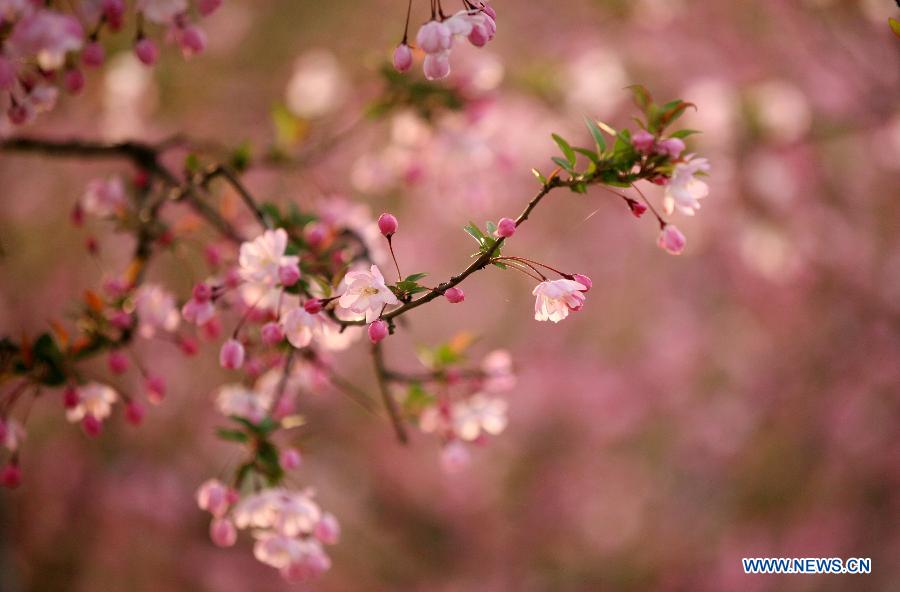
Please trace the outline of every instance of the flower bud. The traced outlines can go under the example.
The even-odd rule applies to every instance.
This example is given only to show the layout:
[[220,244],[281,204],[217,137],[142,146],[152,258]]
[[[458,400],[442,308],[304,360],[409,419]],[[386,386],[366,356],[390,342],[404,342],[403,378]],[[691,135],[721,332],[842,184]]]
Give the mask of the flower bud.
[[178,36],[178,42],[184,56],[187,57],[201,53],[206,48],[207,42],[206,34],[201,28],[194,25],[189,25],[181,30]]
[[192,295],[195,300],[202,303],[207,301],[211,299],[212,295],[212,288],[208,284],[204,283],[200,283],[195,285],[192,291]]
[[111,372],[115,374],[122,374],[128,370],[130,363],[126,354],[119,350],[115,350],[108,355],[108,366]]
[[674,159],[679,157],[685,148],[684,142],[678,138],[667,138],[659,143],[656,150],[661,154],[665,154]]
[[261,339],[263,343],[268,346],[274,346],[281,342],[284,338],[284,333],[279,323],[273,322],[268,322],[261,329]]
[[76,387],[72,385],[65,386],[63,393],[63,404],[66,409],[72,409],[78,406],[80,402],[80,396]]
[[122,310],[120,310],[113,313],[110,318],[111,324],[118,329],[123,330],[129,329],[133,323],[133,319],[132,315]]
[[2,470],[0,470],[0,485],[12,489],[16,488],[21,484],[22,478],[21,470],[17,463],[11,462],[4,466]]
[[393,54],[393,66],[398,72],[405,73],[411,68],[413,60],[412,52],[408,45],[404,43],[397,46]]
[[678,255],[682,252],[686,244],[686,238],[673,224],[666,224],[662,229],[658,238],[658,245],[671,254]]
[[81,55],[83,64],[87,67],[99,67],[105,62],[105,50],[102,44],[98,41],[94,41],[87,44],[84,48]]
[[32,112],[27,106],[21,103],[13,103],[7,111],[7,116],[11,123],[15,125],[23,125],[30,119]]
[[582,292],[588,292],[592,287],[592,280],[588,276],[581,274],[573,274],[575,275],[571,278],[575,281],[586,287]]
[[326,512],[322,515],[314,530],[314,536],[323,543],[332,545],[338,543],[340,536],[340,526],[337,520],[333,514]]
[[292,264],[288,265],[283,265],[278,268],[280,282],[285,286],[288,287],[292,286],[298,282],[301,276],[300,270],[297,264]]
[[423,70],[425,75],[428,80],[439,80],[448,76],[450,72],[450,66],[448,53],[443,53],[426,55],[423,65]]
[[388,336],[389,332],[388,324],[383,320],[379,319],[371,323],[368,328],[368,334],[370,341],[374,344],[378,343]]
[[188,356],[192,356],[196,355],[199,349],[197,342],[193,338],[186,336],[179,338],[178,345],[181,350],[184,354]]
[[103,0],[102,5],[103,13],[106,23],[115,31],[122,27],[125,8],[124,0]]
[[632,214],[639,219],[647,210],[647,206],[635,200],[628,199],[628,205]]
[[75,68],[71,68],[66,70],[63,76],[63,84],[66,90],[71,94],[78,94],[83,89],[85,82],[85,78],[83,72],[79,69]]
[[198,0],[197,5],[198,10],[202,16],[208,16],[217,10],[222,4],[222,0]]
[[132,400],[127,403],[125,407],[125,415],[126,421],[135,426],[140,425],[145,414],[145,408],[137,401]]
[[214,518],[210,525],[210,538],[215,545],[221,547],[229,547],[235,545],[237,538],[237,532],[235,526],[229,519],[223,518]]
[[219,359],[220,364],[223,368],[230,369],[238,369],[242,367],[245,359],[245,350],[243,345],[235,339],[228,339],[221,348]]
[[138,40],[134,47],[135,54],[142,63],[148,66],[154,65],[157,61],[159,57],[159,50],[156,44],[151,40],[147,38],[143,38]]
[[90,437],[95,437],[99,436],[102,430],[102,422],[92,414],[86,414],[82,420],[82,426],[84,433]]
[[315,248],[323,244],[327,236],[327,227],[321,223],[314,222],[306,225],[304,228],[304,237],[306,241],[311,247]]
[[455,287],[451,287],[444,292],[444,295],[449,302],[454,304],[459,303],[464,301],[465,297],[463,290],[459,288]]
[[509,218],[501,218],[498,223],[496,232],[497,236],[504,238],[508,238],[514,235],[516,229],[516,225],[515,221]]
[[165,397],[166,393],[166,383],[164,378],[155,374],[154,376],[148,376],[145,381],[146,397],[151,404],[157,405],[161,403]]
[[648,154],[653,150],[655,143],[655,139],[654,135],[647,131],[642,129],[634,133],[632,137],[632,145],[637,152],[644,155]]
[[389,213],[382,213],[378,219],[378,225],[381,232],[385,237],[389,237],[396,233],[398,229],[398,221],[396,217]]
[[417,45],[427,54],[436,54],[450,49],[452,38],[451,30],[444,24],[435,20],[432,20],[422,25],[417,34],[416,41]]
[[322,311],[323,306],[321,300],[317,299],[309,299],[304,304],[304,308],[307,313],[312,314],[316,314]]
[[294,448],[288,448],[283,450],[282,450],[279,456],[279,465],[286,471],[294,470],[302,464],[302,458],[300,452]]

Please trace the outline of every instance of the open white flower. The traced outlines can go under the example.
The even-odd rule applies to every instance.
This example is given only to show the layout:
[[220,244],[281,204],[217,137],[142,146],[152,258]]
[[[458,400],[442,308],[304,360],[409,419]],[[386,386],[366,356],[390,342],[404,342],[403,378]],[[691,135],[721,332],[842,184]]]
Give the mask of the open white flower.
[[566,318],[571,310],[578,310],[582,307],[585,300],[584,292],[588,288],[577,281],[565,279],[545,281],[537,285],[532,293],[536,296],[535,309],[535,321],[545,321],[549,320],[556,323]]
[[268,529],[289,537],[293,537],[312,533],[322,516],[321,509],[308,493],[280,488],[271,488],[247,497],[237,504],[233,511],[233,517],[236,525],[240,528]]
[[179,327],[180,317],[174,295],[160,286],[153,284],[145,284],[138,289],[135,296],[135,306],[139,321],[139,334],[145,338],[152,338],[158,330],[173,332]]
[[492,435],[498,435],[504,430],[508,422],[506,414],[508,404],[504,399],[489,397],[481,393],[477,393],[469,398],[455,403],[452,408],[452,416],[453,430],[460,439],[467,441],[476,440],[483,432]]
[[284,333],[289,342],[296,348],[302,348],[308,346],[314,337],[320,337],[326,331],[326,326],[329,322],[324,314],[312,314],[308,312],[301,306],[297,306],[285,314],[282,318],[281,322]]
[[666,186],[663,202],[664,209],[667,214],[671,214],[675,208],[687,215],[694,215],[695,211],[701,207],[699,200],[706,197],[709,192],[707,184],[694,176],[698,173],[708,173],[711,168],[706,158],[694,158],[690,154],[683,162],[676,164],[671,178]]
[[67,418],[70,422],[76,422],[82,420],[87,414],[99,420],[103,420],[110,415],[112,405],[118,398],[117,392],[112,387],[100,383],[92,382],[78,388],[79,403],[76,406],[68,410],[66,414]]
[[115,176],[108,179],[95,179],[89,182],[84,194],[81,199],[80,203],[85,213],[99,217],[109,217],[115,215],[126,208],[126,195],[124,185],[120,177]]
[[148,20],[160,24],[166,24],[173,21],[178,14],[185,12],[188,8],[187,0],[139,0],[138,4],[138,8]]
[[382,274],[376,265],[372,265],[370,271],[360,270],[348,272],[343,281],[346,289],[338,301],[338,306],[360,315],[364,314],[368,324],[377,319],[385,305],[396,305],[401,303],[386,285]]
[[300,259],[296,256],[285,256],[288,243],[288,235],[284,229],[279,228],[275,230],[268,230],[252,241],[241,244],[239,256],[240,274],[244,281],[271,287],[276,285],[280,282],[279,270],[282,266],[296,265]]
[[271,406],[273,401],[272,393],[266,392],[257,392],[239,384],[226,384],[219,389],[216,399],[217,408],[223,415],[243,417],[255,423],[263,419]]

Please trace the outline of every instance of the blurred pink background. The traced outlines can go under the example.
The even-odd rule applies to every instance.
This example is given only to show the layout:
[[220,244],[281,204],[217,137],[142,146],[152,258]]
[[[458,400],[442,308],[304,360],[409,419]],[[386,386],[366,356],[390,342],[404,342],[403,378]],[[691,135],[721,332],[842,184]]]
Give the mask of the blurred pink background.
[[[557,326],[532,321],[531,284],[522,276],[490,268],[467,281],[464,305],[433,304],[410,314],[407,329],[386,344],[391,362],[414,369],[414,346],[447,340],[462,328],[478,334],[473,360],[500,346],[512,352],[520,379],[510,397],[510,425],[460,476],[441,473],[436,443],[418,434],[407,449],[395,444],[390,428],[331,391],[314,394],[301,403],[311,422],[296,442],[306,457],[297,485],[312,485],[345,529],[328,575],[306,588],[324,591],[791,591],[898,591],[900,544],[900,43],[886,23],[900,13],[890,0],[839,0],[706,2],[683,0],[516,2],[497,0],[499,35],[486,49],[455,48],[450,80],[477,98],[466,113],[449,114],[429,127],[409,113],[367,124],[309,171],[253,170],[246,181],[259,197],[307,207],[338,195],[399,216],[402,230],[394,242],[403,268],[445,278],[466,266],[472,245],[462,225],[517,214],[537,188],[529,168],[550,172],[553,131],[586,144],[583,114],[624,127],[633,113],[626,85],[645,83],[661,101],[681,97],[699,106],[678,123],[703,131],[688,146],[712,162],[711,194],[695,219],[674,218],[689,240],[684,256],[673,258],[656,247],[654,222],[632,218],[620,201],[601,191],[553,194],[516,237],[515,250],[588,275],[595,281],[584,310]],[[172,393],[138,431],[114,421],[98,441],[66,423],[55,393],[41,398],[31,412],[20,490],[0,492],[0,592],[270,591],[299,589],[253,559],[247,540],[228,550],[214,548],[192,496],[197,485],[238,459],[234,447],[215,441],[211,391],[221,380],[212,346],[188,364],[174,348],[143,344],[142,357],[169,377]],[[210,51],[186,64],[170,50],[157,70],[142,69],[124,50],[90,79],[84,98],[66,99],[28,135],[159,139],[177,132],[236,145],[247,138],[260,148],[272,139],[271,107],[281,101],[309,120],[309,143],[353,122],[380,88],[378,69],[402,34],[404,2],[230,0],[208,21]],[[0,154],[0,333],[39,332],[128,257],[107,226],[90,227],[103,241],[98,262],[83,255],[85,232],[68,224],[69,211],[92,176],[130,170],[124,163],[51,160]],[[873,573],[867,576],[744,576],[740,557],[872,557]],[[150,274],[185,293],[202,268],[196,248],[156,261]],[[362,344],[339,356],[344,374],[373,393],[375,388]],[[416,0],[413,23],[426,18],[424,1]]]

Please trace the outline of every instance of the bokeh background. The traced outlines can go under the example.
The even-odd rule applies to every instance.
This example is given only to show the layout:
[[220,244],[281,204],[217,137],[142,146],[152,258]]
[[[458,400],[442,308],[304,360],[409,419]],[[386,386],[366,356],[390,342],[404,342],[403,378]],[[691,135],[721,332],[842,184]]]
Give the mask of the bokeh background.
[[[28,133],[35,135],[159,139],[177,132],[227,143],[271,144],[273,105],[280,104],[305,119],[295,138],[301,151],[342,128],[353,131],[311,167],[253,170],[246,181],[260,197],[307,207],[340,197],[399,215],[402,229],[395,242],[403,269],[445,277],[463,267],[472,248],[462,224],[517,214],[535,189],[530,167],[550,171],[551,131],[587,143],[583,114],[627,126],[632,109],[625,85],[643,82],[661,99],[683,98],[699,105],[682,123],[702,131],[688,146],[712,161],[711,194],[695,219],[674,218],[690,240],[684,256],[672,257],[655,247],[655,223],[632,218],[619,200],[595,188],[585,196],[555,192],[516,237],[514,250],[589,275],[595,281],[585,309],[556,327],[531,321],[531,285],[523,276],[492,269],[467,280],[465,304],[424,306],[386,350],[394,364],[415,369],[414,347],[445,341],[464,328],[478,335],[472,358],[502,346],[515,356],[519,382],[509,396],[511,421],[506,433],[478,451],[468,472],[444,475],[435,441],[420,434],[407,449],[396,445],[389,427],[326,389],[303,402],[311,422],[297,441],[306,458],[297,482],[317,487],[323,506],[337,514],[345,531],[330,573],[310,586],[291,585],[253,559],[248,540],[229,550],[214,549],[192,495],[201,480],[225,471],[238,452],[214,439],[210,390],[220,382],[213,345],[188,365],[171,346],[144,344],[142,359],[169,377],[171,396],[136,430],[112,421],[102,439],[91,440],[65,422],[59,401],[51,392],[31,409],[22,489],[0,492],[0,590],[41,592],[357,590],[458,591],[900,591],[900,58],[900,43],[886,23],[899,12],[892,0],[615,1],[495,2],[500,34],[486,49],[454,48],[452,85],[472,99],[464,111],[437,116],[431,125],[406,112],[358,125],[353,122],[382,89],[379,69],[401,36],[405,6],[401,1],[228,0],[207,23],[210,51],[186,64],[170,49],[157,70],[142,69],[124,49],[90,80],[84,98],[66,100]],[[0,327],[4,333],[36,332],[73,309],[70,302],[124,262],[126,241],[99,224],[87,230],[102,239],[99,259],[84,256],[85,230],[70,226],[68,214],[90,177],[129,170],[123,163],[85,163],[1,154],[0,159]],[[740,557],[872,557],[870,576],[744,576]],[[156,262],[151,274],[185,293],[201,269],[198,251],[187,247]],[[344,374],[364,388],[375,388],[360,344],[337,357]],[[424,1],[415,0],[414,24],[426,18]]]

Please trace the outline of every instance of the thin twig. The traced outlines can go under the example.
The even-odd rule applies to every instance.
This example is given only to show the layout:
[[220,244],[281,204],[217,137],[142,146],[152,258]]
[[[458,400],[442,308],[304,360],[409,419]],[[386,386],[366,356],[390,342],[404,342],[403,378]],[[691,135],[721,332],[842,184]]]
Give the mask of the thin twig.
[[408,443],[408,437],[397,407],[397,404],[391,393],[386,374],[387,372],[383,356],[382,348],[380,343],[372,345],[372,354],[377,380],[384,404],[398,440],[402,444]]

